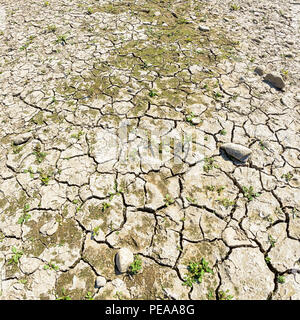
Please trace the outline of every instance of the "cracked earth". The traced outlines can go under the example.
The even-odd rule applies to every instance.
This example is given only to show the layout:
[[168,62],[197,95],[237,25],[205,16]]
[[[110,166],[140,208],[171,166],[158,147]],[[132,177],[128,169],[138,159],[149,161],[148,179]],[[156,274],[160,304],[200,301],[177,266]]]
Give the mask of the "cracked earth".
[[[115,1],[77,0],[21,1],[0,0],[0,142],[0,299],[259,299],[300,299],[300,148],[299,31],[300,3],[293,0],[210,1],[142,0]],[[142,268],[135,274],[117,271],[115,256],[120,248],[127,248],[140,260]],[[232,142],[247,147],[252,153],[247,161],[239,162],[222,150],[221,145]],[[213,272],[204,272],[202,280],[187,285],[191,262],[200,264],[204,258]],[[157,153],[153,152],[155,141],[165,138],[174,139],[169,145],[160,144]],[[268,73],[277,74],[277,81],[268,81],[263,77]],[[180,145],[182,133],[193,137]],[[121,133],[125,122],[127,129],[125,140]]]

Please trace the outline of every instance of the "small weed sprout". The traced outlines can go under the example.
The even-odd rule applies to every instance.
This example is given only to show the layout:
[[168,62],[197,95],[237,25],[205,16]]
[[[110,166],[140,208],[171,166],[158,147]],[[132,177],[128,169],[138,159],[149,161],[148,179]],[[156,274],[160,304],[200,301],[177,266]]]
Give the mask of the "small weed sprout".
[[88,7],[87,12],[88,16],[89,15],[93,14],[94,10],[90,7]]
[[94,228],[92,232],[92,237],[94,237],[98,235],[99,234],[100,226],[98,226]]
[[58,37],[57,35],[56,43],[61,43],[59,44],[65,45],[67,40],[66,35],[59,35]]
[[12,249],[13,256],[8,261],[8,265],[13,264],[11,263],[18,264],[20,258],[22,257],[23,253],[22,251],[18,251],[18,249],[17,248],[13,246]]
[[63,287],[61,291],[62,291],[62,296],[59,297],[55,300],[71,300],[71,297],[68,295],[67,294],[65,289]]
[[102,207],[101,211],[104,212],[110,207],[111,207],[111,204],[110,204],[106,202],[105,201],[102,205]]
[[158,95],[154,90],[150,90],[149,92],[149,96],[152,97],[154,97]]
[[231,4],[230,7],[231,12],[232,11],[236,11],[240,10],[240,6],[239,6],[236,4]]
[[267,264],[271,262],[271,258],[267,256],[266,255],[265,260]]
[[221,205],[227,209],[231,206],[233,206],[237,203],[233,200],[229,200],[228,198],[223,198],[221,199],[222,198],[215,200],[221,204]]
[[24,212],[22,216],[18,219],[18,224],[22,224],[21,225],[26,222],[28,222],[28,221],[31,217],[30,213],[29,215],[28,213],[29,209],[29,205],[27,204],[25,204],[24,207],[23,212]]
[[44,266],[44,270],[53,269],[51,270],[58,271],[59,269],[59,267],[52,262],[50,262]]
[[207,173],[214,168],[219,168],[219,166],[213,162],[216,162],[214,161],[216,160],[211,157],[206,157],[204,158],[204,162],[203,169],[205,173]]
[[229,294],[229,290],[223,291],[222,290],[218,292],[219,300],[232,300],[233,298],[233,296]]
[[127,272],[131,275],[134,275],[138,273],[142,268],[142,262],[141,258],[137,255],[135,255],[134,260],[134,261],[129,267],[129,271]]
[[285,279],[284,276],[280,275],[278,275],[277,278],[277,282],[281,284],[285,283]]
[[174,203],[176,201],[168,194],[166,194],[164,201],[166,205],[167,206],[168,206]]
[[45,152],[41,152],[41,148],[40,144],[38,144],[34,147],[33,152],[33,153],[36,157],[36,161],[39,163],[41,163],[45,158],[47,154]]
[[208,266],[208,263],[203,257],[200,262],[190,262],[187,267],[188,269],[188,274],[186,274],[183,285],[189,286],[192,287],[194,282],[195,283],[201,283],[203,279],[203,277],[205,273],[209,273],[213,274],[213,270]]
[[221,129],[219,133],[222,135],[226,135],[227,133],[228,132],[224,129],[222,129],[222,131]]
[[260,193],[255,192],[253,186],[251,186],[248,188],[245,186],[243,186],[242,189],[244,197],[247,198],[248,201],[252,201],[255,197],[256,198],[260,196]]
[[288,172],[288,173],[282,175],[281,178],[284,178],[287,183],[293,178],[293,176],[292,172]]
[[268,239],[271,245],[271,247],[275,247],[276,240],[270,235],[269,234]]
[[85,299],[88,300],[94,300],[93,296],[91,292],[89,292],[85,295]]

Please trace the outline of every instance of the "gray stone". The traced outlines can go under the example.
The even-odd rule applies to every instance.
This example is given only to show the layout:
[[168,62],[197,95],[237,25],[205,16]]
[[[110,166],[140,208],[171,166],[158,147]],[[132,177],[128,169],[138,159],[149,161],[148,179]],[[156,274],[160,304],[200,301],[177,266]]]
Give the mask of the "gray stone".
[[252,151],[248,148],[239,144],[231,143],[224,143],[220,148],[224,149],[227,154],[232,157],[240,161],[245,162],[246,162]]
[[265,69],[259,66],[257,66],[254,71],[255,73],[261,76],[263,75],[265,71],[263,70]]
[[13,139],[13,144],[16,145],[20,145],[26,143],[31,137],[32,136],[31,133],[24,133],[26,134],[21,134],[17,136]]
[[42,226],[40,229],[40,233],[41,233],[46,236],[50,236],[54,234],[57,230],[59,225],[57,221],[53,220],[50,221]]
[[268,73],[264,78],[265,81],[267,81],[277,88],[279,89],[283,89],[285,86],[285,84],[281,76],[277,74],[272,73]]
[[101,276],[98,276],[96,279],[96,280],[95,284],[96,288],[104,287],[105,286],[107,281],[106,281],[105,277]]
[[210,28],[206,26],[201,25],[198,27],[200,31],[206,31],[204,32],[210,31]]
[[41,260],[40,260],[36,258],[22,257],[20,260],[20,267],[21,271],[25,274],[31,274],[35,272],[41,265],[42,264]]
[[116,255],[116,264],[119,271],[119,272],[123,273],[127,272],[128,269],[131,263],[132,264],[134,260],[134,258],[133,253],[127,248],[121,248]]

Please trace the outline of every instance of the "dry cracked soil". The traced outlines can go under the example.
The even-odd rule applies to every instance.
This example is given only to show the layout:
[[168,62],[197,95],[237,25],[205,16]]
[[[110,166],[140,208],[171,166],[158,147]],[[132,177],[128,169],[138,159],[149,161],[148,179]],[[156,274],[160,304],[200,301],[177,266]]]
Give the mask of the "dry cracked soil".
[[[295,0],[208,0],[204,1],[146,0],[109,1],[105,0],[0,0],[0,287],[1,299],[164,299],[300,300],[300,149],[299,30],[300,3]],[[134,257],[123,257],[125,272],[119,272],[116,266],[116,254],[120,248],[128,248]],[[242,147],[247,154],[245,161],[239,161],[222,145]]]

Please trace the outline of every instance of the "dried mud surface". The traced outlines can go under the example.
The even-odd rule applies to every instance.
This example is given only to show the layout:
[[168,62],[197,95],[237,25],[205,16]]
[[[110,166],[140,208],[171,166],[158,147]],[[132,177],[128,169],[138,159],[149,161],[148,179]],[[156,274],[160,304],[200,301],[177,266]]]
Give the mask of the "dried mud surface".
[[[0,0],[0,283],[1,299],[251,299],[300,299],[300,152],[299,26],[300,6],[299,2],[278,0],[220,1],[130,0],[126,1],[78,0],[21,1]],[[178,164],[173,159],[150,161],[142,151],[140,129],[151,131],[160,130],[161,136],[195,132],[204,138],[200,141],[188,141],[190,146],[198,146],[206,157],[199,160],[195,154],[186,153]],[[127,247],[142,260],[142,268],[136,275],[118,274],[115,268],[115,254],[121,247]],[[219,147],[228,142],[241,144],[251,149],[251,156],[246,163],[239,163],[228,158]],[[201,282],[186,285],[190,262],[200,263],[204,258],[213,272],[205,273]],[[130,129],[129,138],[120,150],[115,149],[112,140],[124,122]],[[279,74],[286,85],[281,91],[265,80],[259,72]],[[102,287],[95,287],[95,281],[98,276],[102,277]]]

